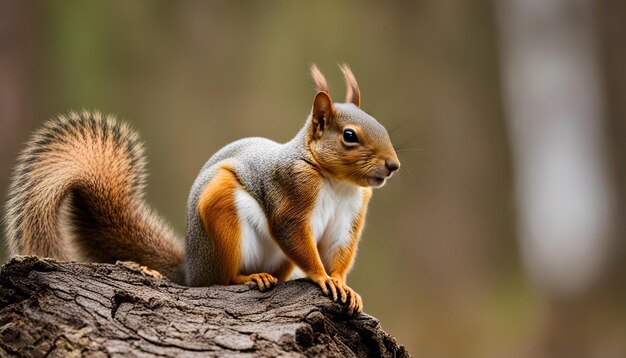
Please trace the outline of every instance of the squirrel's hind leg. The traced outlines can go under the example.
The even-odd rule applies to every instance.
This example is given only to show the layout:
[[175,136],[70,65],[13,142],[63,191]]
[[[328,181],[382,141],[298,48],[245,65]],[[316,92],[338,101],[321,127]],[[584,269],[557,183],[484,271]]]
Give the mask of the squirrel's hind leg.
[[248,282],[255,282],[260,291],[265,291],[276,285],[280,281],[286,281],[289,277],[294,268],[294,264],[288,260],[284,260],[274,272],[273,270],[273,275],[268,273],[257,273],[249,275],[237,274],[231,283],[236,284],[244,284]]
[[256,274],[246,275],[238,274],[232,279],[231,284],[244,284],[248,282],[252,282],[255,283],[260,291],[266,291],[278,283],[278,279],[270,274],[266,273],[254,273]]
[[[194,286],[206,286],[214,284],[232,284],[236,278],[240,277],[239,271],[242,258],[241,238],[242,234],[241,224],[238,215],[236,203],[236,192],[241,185],[232,169],[225,165],[219,167],[200,195],[197,208],[197,212],[206,236],[204,240],[193,240],[190,244],[201,243],[201,247],[187,246],[187,252],[189,263],[187,273],[187,284]],[[261,279],[261,283],[265,284]]]
[[[285,281],[294,266],[289,261],[277,263],[276,271],[272,269],[273,265],[266,267],[255,261],[264,255],[260,250],[258,238],[253,235],[247,226],[246,215],[239,212],[237,201],[237,194],[244,191],[232,168],[225,164],[218,167],[199,197],[197,210],[203,229],[206,234],[206,239],[202,241],[203,247],[199,248],[187,247],[188,259],[195,259],[193,267],[202,267],[201,273],[188,272],[188,284],[195,286],[215,284],[244,284],[250,282],[255,283],[261,292],[273,287],[280,279]],[[251,250],[256,253],[250,257]],[[247,256],[244,251],[248,252]]]

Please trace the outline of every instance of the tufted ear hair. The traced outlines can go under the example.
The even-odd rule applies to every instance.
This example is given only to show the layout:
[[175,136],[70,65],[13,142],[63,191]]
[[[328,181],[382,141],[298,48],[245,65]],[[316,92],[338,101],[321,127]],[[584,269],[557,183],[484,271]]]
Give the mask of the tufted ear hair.
[[361,100],[360,95],[360,91],[356,79],[354,75],[347,64],[341,64],[339,66],[344,76],[347,90],[345,103],[352,103],[358,107],[360,107],[360,102]]
[[325,77],[314,63],[310,67],[311,77],[315,85],[316,91],[319,92],[324,92],[329,93],[327,82]]

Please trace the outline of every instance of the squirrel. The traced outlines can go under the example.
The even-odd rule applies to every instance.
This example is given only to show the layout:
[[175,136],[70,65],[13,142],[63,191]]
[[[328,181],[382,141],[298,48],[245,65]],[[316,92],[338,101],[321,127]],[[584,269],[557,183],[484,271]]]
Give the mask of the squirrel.
[[350,315],[362,312],[362,298],[346,284],[346,276],[354,261],[373,188],[382,186],[401,165],[386,129],[375,119],[360,108],[361,96],[355,77],[346,64],[340,66],[347,84],[346,103],[332,103],[325,77],[315,65],[311,65],[311,75],[317,90],[310,115],[294,138],[283,144],[263,138],[245,138],[226,145],[206,162],[192,186],[188,201],[187,229],[184,240],[180,240],[144,200],[145,172],[144,150],[137,134],[126,124],[96,112],[69,112],[49,121],[35,132],[19,157],[10,186],[5,214],[6,234],[11,254],[34,255],[59,259],[111,263],[129,261],[160,272],[176,283],[189,286],[203,286],[254,283],[262,292],[289,278],[296,266],[334,300],[346,304]]

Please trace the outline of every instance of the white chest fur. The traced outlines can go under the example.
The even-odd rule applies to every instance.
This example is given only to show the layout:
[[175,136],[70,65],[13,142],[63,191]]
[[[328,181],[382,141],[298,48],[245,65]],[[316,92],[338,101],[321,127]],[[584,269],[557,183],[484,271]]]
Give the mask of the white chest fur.
[[328,266],[330,259],[336,250],[347,245],[351,238],[351,233],[355,217],[357,216],[363,205],[363,190],[359,187],[345,183],[327,181],[319,192],[310,222],[317,245],[324,265]]
[[[347,245],[351,238],[351,232],[354,220],[361,210],[363,203],[363,188],[344,183],[327,181],[319,191],[311,217],[310,223],[314,238],[319,250],[322,261],[327,268],[330,260],[336,250]],[[274,271],[286,258],[282,251],[271,237],[267,218],[257,201],[243,189],[238,189],[236,193],[236,204],[242,231],[241,243],[242,255],[241,271],[245,274]]]

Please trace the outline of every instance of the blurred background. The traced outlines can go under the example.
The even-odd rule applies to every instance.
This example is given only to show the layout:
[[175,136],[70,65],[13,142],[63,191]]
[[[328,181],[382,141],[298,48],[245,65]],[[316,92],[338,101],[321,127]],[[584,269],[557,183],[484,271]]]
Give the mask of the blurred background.
[[149,161],[148,200],[180,233],[184,232],[188,189],[205,160],[223,145],[246,136],[261,136],[285,142],[302,126],[315,96],[308,74],[309,63],[316,63],[328,78],[334,100],[343,100],[345,91],[337,62],[350,63],[361,87],[362,107],[387,127],[402,159],[401,173],[374,195],[355,267],[348,281],[363,297],[366,312],[379,318],[384,328],[418,357],[626,357],[626,65],[626,2],[603,0],[523,0],[477,1],[425,0],[409,2],[345,1],[286,2],[208,1],[0,1],[0,186],[4,199],[15,158],[29,135],[44,120],[68,109],[93,109],[116,114],[138,130],[146,144]]

